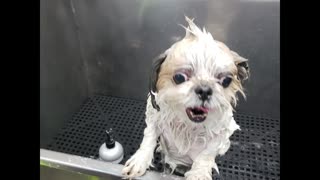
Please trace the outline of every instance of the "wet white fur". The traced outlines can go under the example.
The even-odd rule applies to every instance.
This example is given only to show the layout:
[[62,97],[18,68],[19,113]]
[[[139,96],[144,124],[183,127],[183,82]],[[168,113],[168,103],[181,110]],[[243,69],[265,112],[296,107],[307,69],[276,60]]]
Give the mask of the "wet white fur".
[[[221,72],[226,71],[234,65],[234,60],[222,50],[209,33],[204,30],[201,31],[191,20],[187,18],[189,26],[186,30],[186,37],[172,46],[166,53],[167,57],[164,63],[172,64],[177,69],[192,69],[193,75],[191,79],[183,83],[178,86],[173,83],[170,83],[156,93],[156,101],[160,108],[160,112],[153,108],[149,97],[147,101],[146,114],[146,122],[147,126],[144,131],[144,137],[139,149],[126,163],[123,169],[123,174],[125,178],[131,178],[143,175],[148,167],[150,166],[158,137],[160,136],[160,149],[165,155],[165,162],[169,164],[173,170],[177,164],[181,164],[191,166],[191,170],[184,175],[188,180],[199,179],[211,179],[212,168],[214,168],[219,172],[215,160],[216,156],[224,154],[230,147],[230,137],[239,127],[236,123],[233,117],[233,110],[230,102],[236,102],[236,96],[234,92],[224,89],[219,83],[219,79],[215,76]],[[187,107],[201,106],[201,102],[194,92],[194,88],[202,83],[209,86],[213,89],[213,94],[210,101],[205,104],[208,108],[213,109],[209,113],[205,121],[201,123],[195,123],[190,121],[185,111]],[[183,57],[187,63],[179,64],[175,64],[175,59]],[[196,37],[196,43],[189,43],[191,37]]]

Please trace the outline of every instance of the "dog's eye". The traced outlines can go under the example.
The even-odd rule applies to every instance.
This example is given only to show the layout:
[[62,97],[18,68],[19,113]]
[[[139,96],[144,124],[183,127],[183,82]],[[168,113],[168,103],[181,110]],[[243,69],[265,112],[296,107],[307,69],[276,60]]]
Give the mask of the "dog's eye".
[[230,77],[225,77],[222,81],[221,85],[225,88],[229,86],[232,81],[232,78]]
[[176,84],[180,84],[184,82],[189,78],[186,77],[188,76],[182,73],[178,73],[174,75],[173,78],[173,79]]

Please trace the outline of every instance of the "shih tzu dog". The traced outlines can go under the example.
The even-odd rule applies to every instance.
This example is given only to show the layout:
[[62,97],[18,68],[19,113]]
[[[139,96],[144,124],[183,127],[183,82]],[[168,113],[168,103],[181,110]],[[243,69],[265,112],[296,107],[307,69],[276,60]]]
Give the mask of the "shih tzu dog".
[[143,175],[152,163],[154,152],[159,137],[159,146],[157,150],[163,152],[165,163],[169,165],[172,172],[179,166],[189,167],[189,169],[184,175],[187,180],[194,180],[199,179],[208,180],[212,180],[212,167],[219,173],[215,158],[219,155],[224,155],[230,146],[230,137],[236,130],[240,129],[233,117],[233,108],[236,104],[237,100],[237,94],[240,93],[245,97],[242,84],[249,76],[247,60],[228,48],[225,44],[214,39],[211,34],[204,29],[202,30],[197,27],[192,20],[187,17],[188,27],[183,26],[186,30],[186,34],[184,38],[174,44],[154,61],[150,84],[150,93],[147,101],[146,114],[146,122],[147,126],[144,131],[144,136],[139,148],[133,156],[126,162],[122,172],[125,178],[133,178]]

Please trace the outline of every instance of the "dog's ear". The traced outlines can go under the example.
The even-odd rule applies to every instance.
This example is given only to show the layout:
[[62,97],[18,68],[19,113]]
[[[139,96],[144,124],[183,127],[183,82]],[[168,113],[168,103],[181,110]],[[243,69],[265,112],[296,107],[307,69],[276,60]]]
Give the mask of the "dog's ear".
[[231,51],[231,53],[233,57],[235,63],[237,67],[238,75],[237,73],[238,79],[242,82],[243,82],[248,79],[250,74],[249,71],[248,59],[246,59],[242,57],[237,53],[233,51]]
[[152,106],[159,111],[160,111],[160,107],[158,106],[156,102],[154,93],[158,92],[157,91],[157,87],[156,87],[158,79],[158,77],[161,67],[162,64],[166,58],[166,54],[164,53],[162,54],[161,54],[156,58],[153,61],[150,78],[149,83],[149,91],[151,98]]
[[218,47],[220,47],[223,51],[227,52],[231,52],[231,54],[233,58],[235,64],[237,68],[238,73],[237,76],[241,83],[249,78],[249,72],[248,59],[246,59],[242,57],[237,53],[231,50],[223,43],[219,41],[215,40],[216,44],[217,42]]

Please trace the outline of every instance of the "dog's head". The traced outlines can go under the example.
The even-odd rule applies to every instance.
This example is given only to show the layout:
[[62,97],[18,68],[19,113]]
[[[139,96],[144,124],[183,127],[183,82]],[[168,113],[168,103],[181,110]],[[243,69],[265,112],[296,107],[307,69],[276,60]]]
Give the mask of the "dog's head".
[[[244,95],[242,85],[243,81],[247,79],[249,74],[247,60],[231,50],[221,42],[214,40],[210,33],[200,29],[190,19],[186,17],[188,24],[186,31],[186,36],[181,40],[172,45],[166,52],[162,54],[154,61],[150,84],[150,90],[153,107],[161,112],[161,104],[166,104],[178,115],[197,123],[203,122],[206,118],[222,112],[226,109],[236,105],[237,99],[237,91]],[[154,97],[156,92],[157,98]]]

